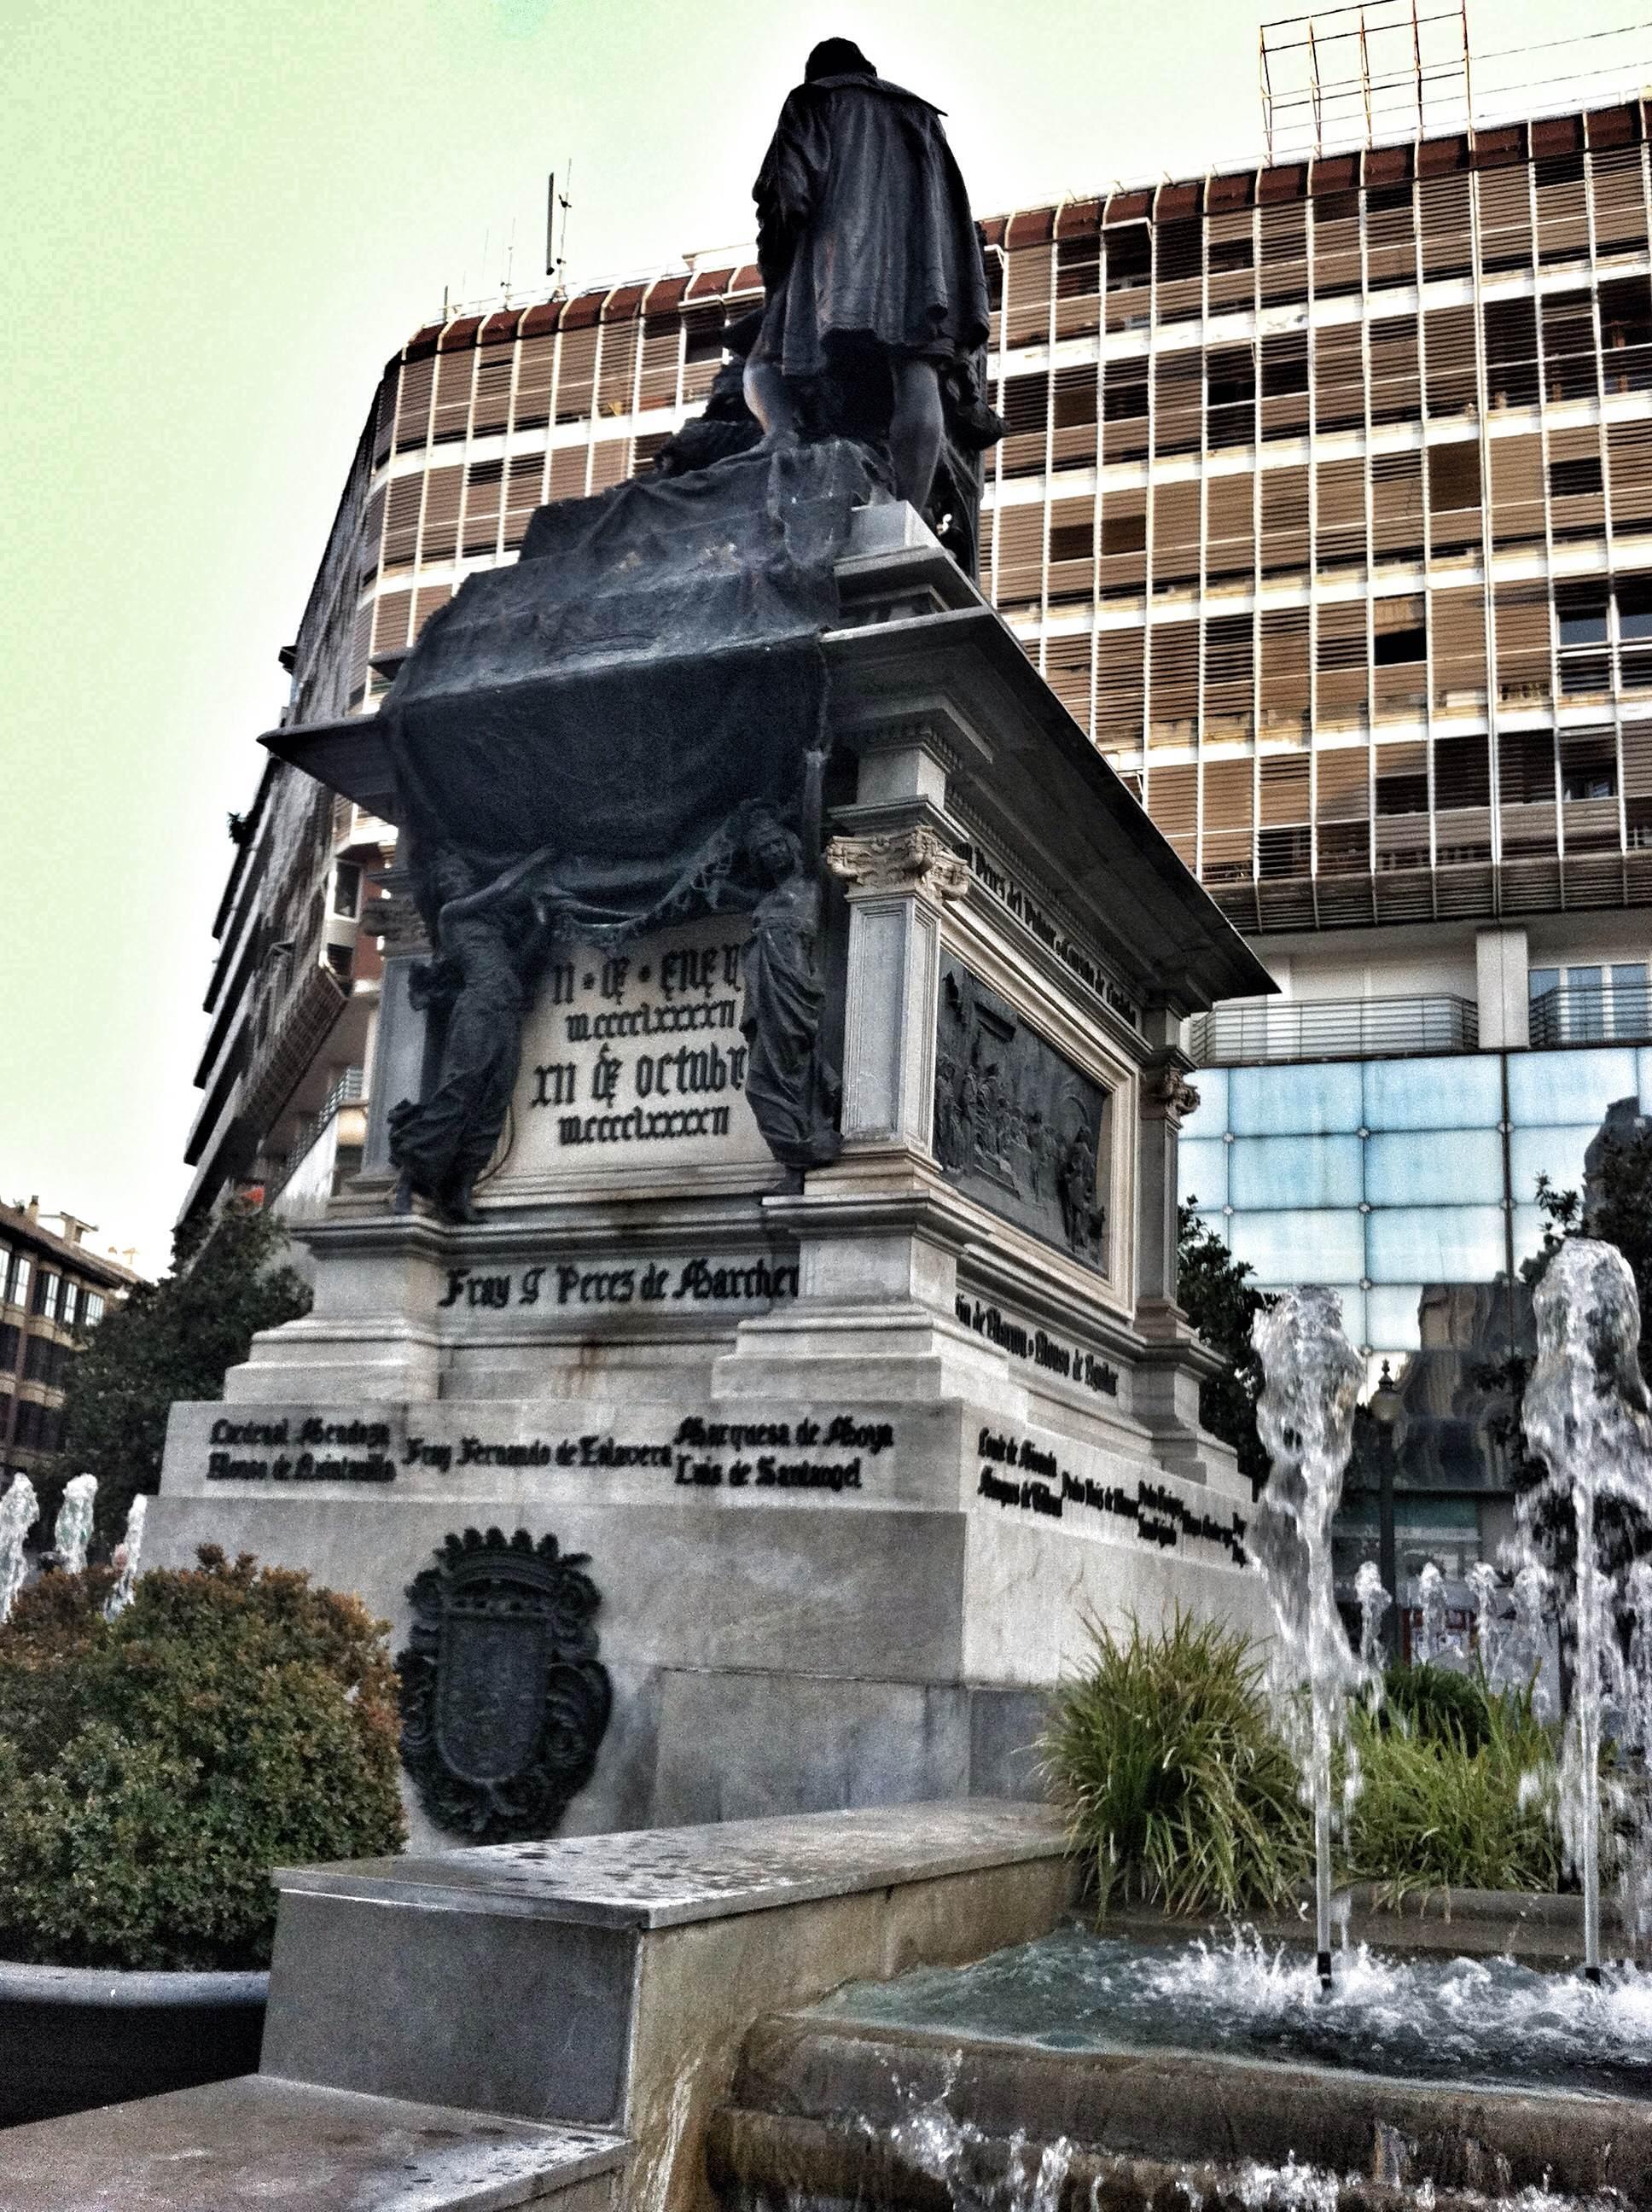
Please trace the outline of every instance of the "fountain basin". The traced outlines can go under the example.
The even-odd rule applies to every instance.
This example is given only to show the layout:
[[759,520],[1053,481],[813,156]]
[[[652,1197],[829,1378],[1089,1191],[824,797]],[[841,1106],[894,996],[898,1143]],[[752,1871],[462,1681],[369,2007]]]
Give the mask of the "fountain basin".
[[1072,1925],[960,1968],[926,1968],[884,1983],[849,1984],[823,2003],[816,2017],[875,2028],[938,2032],[957,2044],[981,2042],[1113,2057],[1155,2051],[1318,2067],[1411,2080],[1526,2089],[1537,2079],[1547,2087],[1647,2100],[1652,2119],[1652,1976],[1631,1966],[1609,1966],[1599,1990],[1572,1972],[1546,1972],[1509,1958],[1386,1954],[1361,1944],[1337,1954],[1333,1989],[1322,1991],[1310,1941],[1272,1944],[1249,1929],[1166,1943]]
[[710,2171],[725,2203],[745,2206],[875,2204],[936,2212],[995,2201],[1024,2212],[1121,2212],[1157,2203],[1162,2212],[1223,2203],[1399,2204],[1430,2188],[1438,2210],[1459,2192],[1504,2200],[1528,2189],[1587,2197],[1611,2189],[1628,2206],[1652,2206],[1652,2107],[1627,2096],[1408,2079],[1191,2051],[1057,2049],[984,2035],[865,2023],[815,2011],[761,2021],[748,2039],[732,2101],[717,2114],[709,2141]]
[[0,2126],[49,2118],[111,2103],[215,2081],[257,2069],[270,1977],[263,1972],[155,1972],[51,1966],[0,1961]]

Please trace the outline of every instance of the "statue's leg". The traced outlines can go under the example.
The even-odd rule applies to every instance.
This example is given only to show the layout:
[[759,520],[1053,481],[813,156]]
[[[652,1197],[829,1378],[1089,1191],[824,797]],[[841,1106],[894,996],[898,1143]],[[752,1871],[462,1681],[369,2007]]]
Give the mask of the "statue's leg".
[[939,456],[943,431],[943,412],[938,363],[925,358],[896,359],[891,365],[894,385],[894,405],[889,437],[898,489],[920,514],[927,505]]
[[797,443],[800,433],[796,407],[778,365],[771,361],[748,360],[744,374],[743,386],[747,404],[763,427],[765,436],[760,450],[772,451]]

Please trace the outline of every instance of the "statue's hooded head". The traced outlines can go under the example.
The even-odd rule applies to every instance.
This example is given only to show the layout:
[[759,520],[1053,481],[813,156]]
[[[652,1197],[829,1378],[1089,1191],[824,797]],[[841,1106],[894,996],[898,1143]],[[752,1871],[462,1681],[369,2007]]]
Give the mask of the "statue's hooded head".
[[853,41],[842,38],[830,38],[819,42],[810,53],[805,65],[805,82],[812,82],[823,78],[856,75],[874,77],[878,72]]

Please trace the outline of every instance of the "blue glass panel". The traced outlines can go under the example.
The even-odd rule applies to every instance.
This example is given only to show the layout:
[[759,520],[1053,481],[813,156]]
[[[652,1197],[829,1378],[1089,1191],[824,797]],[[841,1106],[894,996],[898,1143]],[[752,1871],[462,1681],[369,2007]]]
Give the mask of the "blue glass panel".
[[1497,1204],[1503,1196],[1503,1175],[1501,1138],[1496,1129],[1438,1129],[1400,1134],[1373,1134],[1366,1147],[1364,1196],[1373,1206],[1424,1206],[1455,1202]]
[[1352,1210],[1238,1212],[1231,1219],[1230,1248],[1235,1258],[1250,1262],[1263,1286],[1281,1287],[1308,1281],[1356,1285],[1364,1273],[1363,1217]]
[[1179,1178],[1181,1203],[1196,1197],[1203,1207],[1220,1207],[1228,1201],[1228,1145],[1220,1138],[1189,1141],[1184,1135],[1179,1147]]
[[1229,1233],[1230,1223],[1229,1218],[1220,1212],[1200,1209],[1194,1217],[1200,1228],[1215,1236],[1225,1244],[1230,1242]]
[[1494,1128],[1502,1117],[1501,1085],[1498,1060],[1495,1054],[1453,1055],[1413,1060],[1373,1060],[1364,1064],[1364,1123],[1374,1131],[1456,1128]]
[[1337,1293],[1341,1310],[1341,1323],[1345,1334],[1357,1349],[1367,1341],[1367,1294],[1355,1286],[1338,1287]]
[[1241,1208],[1357,1206],[1363,1194],[1361,1144],[1357,1136],[1237,1138],[1230,1147],[1230,1202]]
[[1510,1119],[1515,1127],[1578,1124],[1591,1120],[1598,1126],[1613,1100],[1638,1095],[1637,1055],[1631,1048],[1608,1048],[1512,1053],[1508,1055]]
[[1420,1285],[1375,1285],[1366,1295],[1368,1340],[1377,1352],[1391,1354],[1416,1349],[1420,1344],[1419,1314]]
[[1220,1136],[1227,1128],[1229,1073],[1225,1068],[1199,1069],[1191,1079],[1200,1097],[1200,1104],[1193,1113],[1183,1119],[1184,1137],[1198,1139]]
[[1236,1134],[1268,1135],[1355,1132],[1362,1124],[1362,1092],[1359,1062],[1233,1069],[1230,1073],[1230,1125]]
[[1534,1199],[1538,1174],[1545,1171],[1560,1188],[1582,1190],[1584,1151],[1599,1132],[1596,1122],[1541,1128],[1515,1128],[1510,1137],[1511,1194],[1521,1207],[1531,1206]]
[[1368,1217],[1369,1274],[1373,1281],[1392,1284],[1489,1281],[1503,1270],[1505,1257],[1502,1210],[1498,1206],[1419,1206],[1378,1210]]

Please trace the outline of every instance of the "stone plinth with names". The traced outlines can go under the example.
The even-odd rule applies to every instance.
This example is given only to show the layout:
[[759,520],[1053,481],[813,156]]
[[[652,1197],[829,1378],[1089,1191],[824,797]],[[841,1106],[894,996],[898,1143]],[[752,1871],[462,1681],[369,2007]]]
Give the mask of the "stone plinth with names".
[[[507,1112],[467,1221],[398,1194],[392,1107],[435,1079],[435,1034],[412,946],[387,961],[364,1170],[305,1231],[317,1293],[311,1315],[258,1340],[218,1402],[176,1407],[152,1527],[155,1556],[184,1559],[203,1540],[310,1569],[409,1630],[408,1586],[451,1535],[497,1528],[506,1567],[551,1537],[591,1580],[612,1714],[563,1826],[584,1831],[1029,1789],[1042,1693],[1083,1650],[1085,1623],[1184,1607],[1260,1627],[1259,1587],[1243,1562],[1249,1487],[1197,1419],[1200,1381],[1215,1369],[1175,1304],[1176,1129],[1190,1097],[1181,1023],[1218,999],[1266,992],[1267,977],[983,600],[908,507],[888,501],[856,507],[832,562],[814,763],[817,844],[800,815],[739,816],[695,882],[714,890],[629,934],[568,921],[593,894],[563,855],[531,862],[556,880],[519,927],[544,926],[550,949],[518,963],[525,1006]],[[393,808],[384,733],[372,716],[271,741],[351,797]],[[487,575],[456,599],[459,624],[487,619]],[[776,1139],[775,1096],[798,1101],[804,1139]]]

